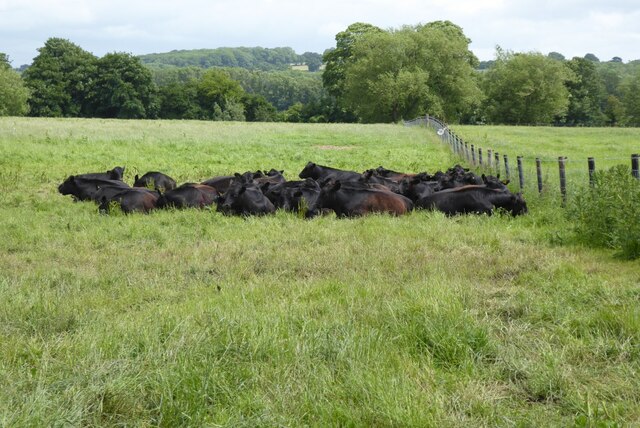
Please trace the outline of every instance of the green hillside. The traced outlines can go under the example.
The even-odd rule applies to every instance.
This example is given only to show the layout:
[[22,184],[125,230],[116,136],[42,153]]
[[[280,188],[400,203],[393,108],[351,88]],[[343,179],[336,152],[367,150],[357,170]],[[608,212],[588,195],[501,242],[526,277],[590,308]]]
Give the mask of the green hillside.
[[158,66],[176,66],[180,67],[195,66],[204,68],[217,67],[238,67],[255,70],[284,70],[289,68],[290,64],[303,63],[319,66],[321,61],[321,54],[307,52],[299,56],[291,47],[264,48],[260,47],[222,47],[213,49],[176,50],[164,53],[155,53],[138,56],[144,64]]

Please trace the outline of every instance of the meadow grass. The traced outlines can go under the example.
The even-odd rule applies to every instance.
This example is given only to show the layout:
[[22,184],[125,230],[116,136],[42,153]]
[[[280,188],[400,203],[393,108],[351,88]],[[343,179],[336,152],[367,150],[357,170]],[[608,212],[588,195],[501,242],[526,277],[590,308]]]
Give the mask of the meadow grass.
[[55,188],[69,174],[102,170],[125,164],[127,181],[148,170],[162,170],[181,182],[247,170],[277,168],[292,180],[308,161],[356,170],[382,166],[409,171],[446,169],[456,161],[428,130],[390,125],[306,125],[152,121],[65,120],[0,118],[0,426],[302,426],[586,426],[633,425],[640,422],[640,263],[617,260],[611,252],[567,244],[569,223],[553,195],[527,195],[530,213],[517,219],[499,215],[446,218],[442,214],[418,211],[399,218],[382,215],[342,220],[329,216],[306,221],[284,211],[264,218],[225,217],[212,210],[159,211],[146,215],[100,215],[93,203],[74,203]]

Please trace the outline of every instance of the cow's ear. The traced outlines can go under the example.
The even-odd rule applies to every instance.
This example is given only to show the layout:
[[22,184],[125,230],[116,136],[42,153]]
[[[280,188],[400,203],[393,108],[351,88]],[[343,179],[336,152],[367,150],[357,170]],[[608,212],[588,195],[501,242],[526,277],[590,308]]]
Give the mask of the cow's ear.
[[72,174],[69,178],[70,182],[75,182],[75,176],[73,175]]
[[486,184],[487,179],[486,175],[483,173],[481,176],[481,177],[484,183],[485,182]]
[[245,192],[246,190],[246,185],[242,185],[244,186],[241,186],[240,191],[239,189],[238,195],[239,195]]
[[282,176],[284,174],[284,170],[279,170],[279,172]]
[[235,172],[234,175],[234,177],[239,178],[241,179],[242,177],[242,175],[237,172]]
[[134,181],[138,181],[139,180],[139,176],[140,175],[136,174],[134,180]]
[[307,167],[315,167],[316,165],[316,164],[310,161],[309,161],[307,165]]
[[510,183],[510,180],[508,179],[504,181],[502,181],[503,184],[506,185]]

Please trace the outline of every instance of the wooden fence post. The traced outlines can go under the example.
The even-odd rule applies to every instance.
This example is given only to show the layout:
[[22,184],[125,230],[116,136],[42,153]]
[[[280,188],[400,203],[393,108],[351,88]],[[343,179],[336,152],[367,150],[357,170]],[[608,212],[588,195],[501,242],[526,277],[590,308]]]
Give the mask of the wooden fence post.
[[564,206],[566,203],[567,196],[566,195],[566,176],[565,165],[566,157],[564,157],[560,156],[559,158],[558,156],[559,171],[560,185],[560,189],[562,196],[562,205]]
[[522,160],[522,156],[517,156],[517,164],[519,179],[519,184],[520,190],[522,193],[524,186],[524,178]]
[[493,154],[495,154],[495,161],[496,175],[497,177],[500,173],[500,159],[499,154],[497,151]]
[[632,174],[636,179],[640,179],[639,163],[640,155],[638,154],[633,154],[631,155],[632,169]]
[[542,193],[543,186],[542,183],[542,176],[541,161],[539,157],[537,157],[536,160],[537,181],[539,193]]
[[503,155],[505,167],[506,180],[510,180],[510,170],[507,153]]
[[488,157],[487,155],[488,161],[488,166],[491,170],[492,166],[492,150],[490,149],[488,149]]
[[594,181],[595,165],[595,160],[593,157],[589,157],[588,160],[589,181],[590,186],[593,187],[595,183]]
[[482,152],[482,148],[478,148],[478,153],[479,165],[482,166],[483,166],[483,159]]
[[466,142],[464,142],[464,156],[466,161],[468,162],[470,158],[469,154],[469,150],[468,143]]
[[474,144],[471,144],[472,163],[475,167],[476,163],[476,156]]

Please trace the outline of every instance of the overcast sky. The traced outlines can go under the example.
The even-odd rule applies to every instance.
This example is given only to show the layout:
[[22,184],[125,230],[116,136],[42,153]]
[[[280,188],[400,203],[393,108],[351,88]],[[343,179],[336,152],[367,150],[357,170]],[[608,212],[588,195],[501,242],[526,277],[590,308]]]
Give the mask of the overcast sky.
[[8,54],[14,67],[30,63],[49,37],[65,38],[99,57],[109,52],[126,52],[140,54],[187,49],[248,46],[277,47],[291,46],[298,54],[308,51],[320,53],[335,45],[335,35],[353,22],[366,22],[386,29],[447,19],[462,27],[471,42],[470,48],[480,60],[493,60],[496,45],[515,52],[559,52],[568,58],[593,53],[603,62],[617,55],[625,62],[640,58],[640,1],[636,0],[315,0],[150,0],[0,0],[0,51]]

